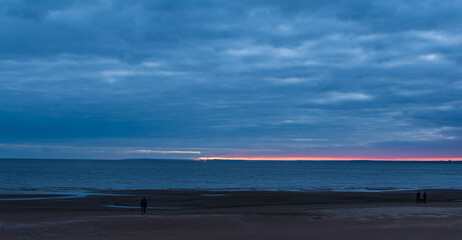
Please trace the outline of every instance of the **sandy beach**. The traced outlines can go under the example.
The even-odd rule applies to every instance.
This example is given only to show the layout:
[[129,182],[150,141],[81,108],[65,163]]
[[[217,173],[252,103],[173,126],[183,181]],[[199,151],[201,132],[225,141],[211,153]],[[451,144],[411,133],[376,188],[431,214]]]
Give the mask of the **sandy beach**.
[[[301,192],[268,192],[246,191],[219,192],[182,190],[170,191],[134,191],[104,192],[111,195],[90,195],[83,197],[58,198],[27,200],[0,200],[0,239],[198,239],[461,239],[462,232],[462,191],[447,190],[427,191],[429,196],[427,204],[416,204],[414,192],[390,192],[372,193],[338,192],[305,193]],[[53,197],[53,195],[2,195],[0,199],[11,198],[30,198]],[[149,208],[146,215],[140,215],[139,201],[144,195],[148,200]]]

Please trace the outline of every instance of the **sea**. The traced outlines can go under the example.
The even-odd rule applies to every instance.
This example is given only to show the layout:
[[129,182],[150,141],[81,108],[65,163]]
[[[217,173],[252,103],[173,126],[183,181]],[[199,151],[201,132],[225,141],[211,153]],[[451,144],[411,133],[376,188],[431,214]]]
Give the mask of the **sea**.
[[168,160],[90,160],[26,159],[0,159],[0,194],[42,194],[49,193],[64,194],[88,192],[97,192],[103,190],[172,189],[191,189],[241,191],[253,190],[276,191],[360,191],[369,192],[392,191],[427,189],[462,189],[462,162],[406,162],[384,161],[248,161],[216,161]]

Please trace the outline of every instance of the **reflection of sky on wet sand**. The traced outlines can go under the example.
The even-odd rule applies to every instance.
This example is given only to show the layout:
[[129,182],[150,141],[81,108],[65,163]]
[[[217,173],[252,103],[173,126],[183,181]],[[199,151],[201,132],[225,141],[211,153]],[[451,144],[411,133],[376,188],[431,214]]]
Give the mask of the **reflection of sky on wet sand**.
[[[78,193],[74,194],[65,196],[57,196],[37,197],[27,197],[27,195],[24,196],[26,197],[14,198],[0,198],[0,201],[13,201],[32,200],[41,200],[58,199],[77,198],[84,198],[88,196],[131,196],[133,195],[121,194],[113,194],[95,193]],[[46,195],[46,193],[42,193],[45,195]]]

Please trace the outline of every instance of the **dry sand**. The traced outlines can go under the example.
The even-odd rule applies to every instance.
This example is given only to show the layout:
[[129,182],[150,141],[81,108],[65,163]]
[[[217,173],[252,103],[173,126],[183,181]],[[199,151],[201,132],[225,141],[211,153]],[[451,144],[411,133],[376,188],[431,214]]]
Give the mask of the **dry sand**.
[[[376,240],[385,239],[462,239],[462,201],[462,191],[450,190],[437,190],[427,191],[429,198],[427,204],[415,204],[415,196],[413,192],[384,192],[380,193],[328,192],[323,193],[235,191],[231,192],[216,192],[180,190],[168,191],[141,190],[117,192],[113,193],[118,195],[92,195],[81,198],[67,198],[0,201],[0,239],[109,239],[113,240],[124,239],[372,239]],[[148,209],[147,215],[141,215],[138,206],[143,195],[147,197],[149,206],[159,209]],[[42,197],[43,196],[4,195],[0,198]],[[135,208],[121,208],[129,205]],[[121,207],[108,207],[114,204]]]

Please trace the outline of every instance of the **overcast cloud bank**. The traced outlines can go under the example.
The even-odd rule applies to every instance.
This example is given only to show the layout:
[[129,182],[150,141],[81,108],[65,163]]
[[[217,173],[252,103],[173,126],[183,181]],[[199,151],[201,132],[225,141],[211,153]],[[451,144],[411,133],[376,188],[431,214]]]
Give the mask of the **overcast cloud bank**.
[[127,157],[190,158],[201,156],[262,156],[433,157],[461,157],[462,139],[462,1],[186,1],[29,1],[5,0],[0,6],[0,151],[1,157],[123,158]]

